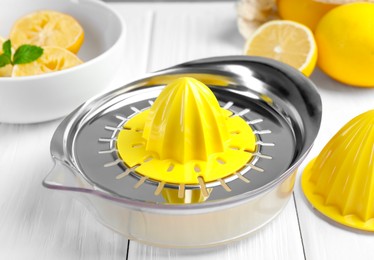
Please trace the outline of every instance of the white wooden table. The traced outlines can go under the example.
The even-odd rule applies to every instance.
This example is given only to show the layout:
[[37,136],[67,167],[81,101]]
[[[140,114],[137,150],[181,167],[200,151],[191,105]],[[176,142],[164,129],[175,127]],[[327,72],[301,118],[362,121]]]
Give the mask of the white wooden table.
[[[83,206],[62,193],[45,189],[40,184],[52,166],[49,151],[49,143],[52,135],[60,120],[40,124],[22,125],[0,124],[0,259],[205,259],[313,259],[317,260],[344,259],[374,259],[374,234],[366,234],[344,229],[323,220],[308,206],[297,181],[294,195],[283,212],[272,222],[256,233],[245,239],[222,247],[196,250],[165,249],[153,247],[130,241],[99,224]],[[237,32],[235,2],[177,3],[152,3],[142,2],[124,3],[114,2],[109,4],[123,16],[127,23],[127,38],[122,66],[109,88],[118,87],[149,72],[192,59],[223,55],[241,54],[244,41]],[[313,149],[298,173],[298,179],[306,163],[319,152],[332,136],[349,120],[360,113],[374,108],[374,89],[362,89],[345,86],[338,83],[316,70],[311,78],[319,88],[323,103],[323,117],[321,129]]]

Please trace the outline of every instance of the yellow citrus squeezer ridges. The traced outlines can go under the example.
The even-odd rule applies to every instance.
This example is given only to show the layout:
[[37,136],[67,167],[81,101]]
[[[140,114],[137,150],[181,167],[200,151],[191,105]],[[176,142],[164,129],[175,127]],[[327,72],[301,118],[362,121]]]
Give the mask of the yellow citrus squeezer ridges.
[[[183,198],[185,193],[184,189],[185,185],[198,185],[206,198],[210,191],[206,188],[206,184],[210,182],[222,181],[222,179],[234,174],[245,166],[251,159],[256,147],[256,137],[248,123],[239,116],[234,115],[231,111],[221,108],[214,94],[205,84],[191,77],[183,77],[173,81],[166,86],[150,108],[134,116],[126,122],[117,139],[117,148],[120,156],[127,166],[131,168],[136,167],[136,173],[148,179],[159,183],[162,188],[166,184],[179,185],[178,197]],[[168,197],[175,198],[170,190]],[[201,195],[192,194],[195,199]]]
[[306,197],[313,206],[323,214],[337,222],[344,225],[355,228],[368,231],[374,231],[374,110],[370,110],[356,117],[346,124],[328,143],[316,159],[312,160],[306,168],[302,176],[302,188]]

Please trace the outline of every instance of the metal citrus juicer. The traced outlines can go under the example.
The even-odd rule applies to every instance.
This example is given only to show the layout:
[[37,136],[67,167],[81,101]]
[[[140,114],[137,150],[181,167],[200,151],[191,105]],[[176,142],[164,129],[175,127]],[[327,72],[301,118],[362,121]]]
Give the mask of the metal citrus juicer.
[[86,102],[63,121],[54,134],[51,144],[51,152],[55,162],[54,167],[43,183],[47,188],[71,191],[81,202],[92,210],[101,223],[131,239],[154,245],[170,247],[201,247],[222,244],[242,237],[256,230],[267,223],[281,211],[292,194],[296,170],[310,149],[319,129],[321,117],[321,100],[313,84],[296,70],[272,60],[254,57],[229,56],[194,61],[157,72],[145,78]]

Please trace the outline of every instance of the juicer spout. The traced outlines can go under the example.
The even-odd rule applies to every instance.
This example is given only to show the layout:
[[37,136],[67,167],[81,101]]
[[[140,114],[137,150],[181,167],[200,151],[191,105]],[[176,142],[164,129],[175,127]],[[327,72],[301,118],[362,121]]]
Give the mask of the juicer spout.
[[86,180],[75,170],[70,166],[63,162],[59,160],[54,160],[55,164],[47,176],[43,181],[43,186],[50,188],[64,190],[87,191],[93,190],[93,186]]

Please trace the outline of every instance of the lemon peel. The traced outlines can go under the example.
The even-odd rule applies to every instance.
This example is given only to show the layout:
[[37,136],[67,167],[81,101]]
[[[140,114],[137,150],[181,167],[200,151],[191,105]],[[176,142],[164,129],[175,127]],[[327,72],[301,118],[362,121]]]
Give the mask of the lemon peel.
[[374,79],[373,75],[374,61],[374,39],[373,35],[374,21],[374,3],[353,3],[340,6],[332,10],[323,17],[316,28],[315,37],[319,49],[318,60],[318,66],[328,75],[334,79],[343,83],[359,87],[374,87]]

